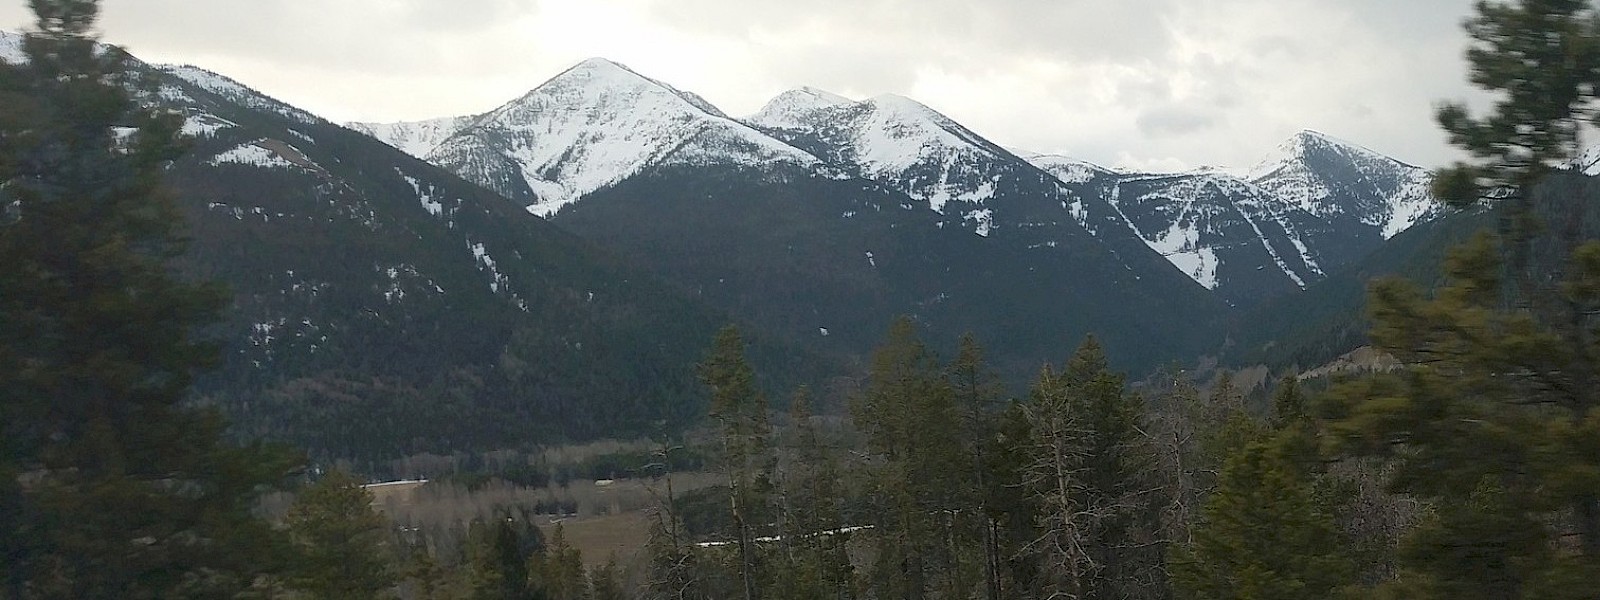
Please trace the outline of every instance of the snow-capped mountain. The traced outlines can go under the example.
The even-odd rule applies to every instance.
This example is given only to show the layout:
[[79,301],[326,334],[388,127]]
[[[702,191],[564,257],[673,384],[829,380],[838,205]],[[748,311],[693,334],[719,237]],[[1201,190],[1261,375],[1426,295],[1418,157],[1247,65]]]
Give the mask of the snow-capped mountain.
[[1385,240],[1418,223],[1438,217],[1442,212],[1429,193],[1430,176],[1428,170],[1401,162],[1355,144],[1313,131],[1303,131],[1281,144],[1268,156],[1250,170],[1247,179],[1324,219],[1350,218],[1377,229]]
[[1368,252],[1401,230],[1441,214],[1427,194],[1428,172],[1314,131],[1297,134],[1242,177],[1213,169],[1173,174],[1127,173],[1060,156],[1043,156],[1007,150],[926,105],[892,93],[859,101],[812,87],[784,91],[746,119],[734,120],[703,99],[605,60],[590,58],[497,110],[481,116],[387,125],[352,125],[518,201],[536,215],[548,217],[597,191],[666,167],[690,167],[716,178],[727,169],[765,171],[778,184],[801,177],[820,177],[900,194],[902,198],[870,194],[859,209],[931,212],[928,222],[903,226],[951,228],[1031,249],[1098,244],[1127,270],[1146,277],[1167,268],[1237,306],[1284,291],[1304,288]]
[[359,122],[345,123],[346,127],[364,133],[422,160],[441,143],[475,121],[480,115],[448,117],[417,121],[390,123],[367,123]]
[[[1262,295],[1303,287],[1326,276],[1325,255],[1342,258],[1342,252],[1325,252],[1326,247],[1346,243],[1326,222],[1267,190],[1217,169],[1204,169],[1172,174],[1124,173],[1066,157],[1047,155],[1029,155],[1030,161],[1064,180],[1083,184],[1089,191],[1106,199],[1115,212],[1116,226],[1131,230],[1152,249],[1198,283],[1236,303],[1254,302]],[[1098,234],[1103,234],[1104,225],[1094,226],[1087,211],[1075,206],[1074,213]]]
[[1071,200],[1071,193],[1049,176],[937,111],[901,95],[883,95],[858,102],[808,87],[781,94],[744,121],[781,140],[808,151],[847,175],[871,180],[916,199],[937,213],[947,215],[983,237],[1018,220],[1036,222],[1047,215],[1033,214],[1023,219],[1015,202],[992,202],[998,198],[1030,196],[1042,204],[1057,205]]
[[[427,450],[502,448],[531,433],[580,439],[648,429],[661,421],[685,421],[697,411],[692,352],[729,318],[650,273],[438,167],[208,71],[187,66],[153,66],[130,57],[122,62],[135,99],[149,108],[183,115],[190,149],[164,170],[164,180],[187,227],[188,251],[172,264],[185,275],[226,283],[231,305],[207,335],[222,345],[219,369],[196,384],[197,394],[227,414],[235,432],[282,441],[328,456],[397,456]],[[799,364],[816,358],[802,348],[772,353]],[[633,402],[648,389],[649,405]]]
[[726,115],[702,98],[640,75],[619,64],[602,59],[589,59],[558,75],[522,97],[480,117],[436,146],[427,155],[428,160],[519,202],[536,215],[549,216],[587,194],[620,181],[654,164],[738,164],[767,170],[783,165],[813,167],[818,161],[809,154],[764,135]]

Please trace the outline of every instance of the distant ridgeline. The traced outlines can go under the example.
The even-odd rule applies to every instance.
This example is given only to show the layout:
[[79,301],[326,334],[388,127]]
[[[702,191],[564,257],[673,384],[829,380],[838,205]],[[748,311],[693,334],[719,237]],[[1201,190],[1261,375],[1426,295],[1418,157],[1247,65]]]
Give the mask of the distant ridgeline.
[[225,362],[201,387],[203,399],[221,406],[240,434],[292,442],[320,456],[379,460],[413,453],[488,449],[676,431],[703,416],[706,394],[693,372],[718,326],[741,323],[769,398],[784,397],[794,386],[856,376],[893,316],[909,314],[936,349],[950,355],[960,334],[973,331],[1013,389],[1095,332],[1115,367],[1136,373],[1210,356],[1235,364],[1311,365],[1360,344],[1362,282],[1373,273],[1420,274],[1450,242],[1493,217],[1447,214],[1427,200],[1427,172],[1314,131],[1297,134],[1249,172],[1128,173],[1065,158],[1007,150],[916,101],[892,95],[856,101],[808,88],[784,93],[750,118],[732,118],[701,98],[600,59],[586,61],[485,115],[344,128],[199,68],[149,66],[130,58],[131,68],[144,76],[143,101],[183,113],[194,148],[169,171],[192,228],[193,245],[182,266],[195,276],[226,281],[236,295],[232,312],[209,333],[224,344]]

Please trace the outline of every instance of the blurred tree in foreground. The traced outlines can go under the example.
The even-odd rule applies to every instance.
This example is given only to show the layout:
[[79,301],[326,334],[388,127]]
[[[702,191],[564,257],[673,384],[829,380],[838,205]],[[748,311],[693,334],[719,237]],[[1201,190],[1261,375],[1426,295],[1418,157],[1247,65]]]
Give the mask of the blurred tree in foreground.
[[259,574],[279,566],[280,537],[249,512],[262,484],[280,479],[294,463],[278,453],[230,447],[222,441],[223,423],[213,413],[184,406],[194,372],[212,363],[214,350],[191,339],[194,328],[211,320],[226,298],[218,287],[176,280],[166,262],[181,252],[179,215],[161,185],[162,167],[178,154],[178,117],[142,112],[118,85],[125,53],[97,46],[93,33],[98,3],[84,0],[32,0],[38,28],[25,37],[26,64],[0,66],[0,472],[0,598],[159,598],[222,597],[253,584]]
[[1435,191],[1456,206],[1487,205],[1503,215],[1498,235],[1484,234],[1454,251],[1447,263],[1448,283],[1429,297],[1411,283],[1388,279],[1372,287],[1373,343],[1404,363],[1398,371],[1339,387],[1326,409],[1334,421],[1331,431],[1346,451],[1389,459],[1393,466],[1392,489],[1433,502],[1437,510],[1404,542],[1401,578],[1383,589],[1392,597],[1427,598],[1581,597],[1600,573],[1600,416],[1597,412],[1596,314],[1600,314],[1600,242],[1595,241],[1594,187],[1557,171],[1578,156],[1581,125],[1592,120],[1600,74],[1600,12],[1583,0],[1525,0],[1517,2],[1481,2],[1466,27],[1474,42],[1468,51],[1473,83],[1500,96],[1491,114],[1476,119],[1457,103],[1441,106],[1438,119],[1453,141],[1475,158],[1439,173]]

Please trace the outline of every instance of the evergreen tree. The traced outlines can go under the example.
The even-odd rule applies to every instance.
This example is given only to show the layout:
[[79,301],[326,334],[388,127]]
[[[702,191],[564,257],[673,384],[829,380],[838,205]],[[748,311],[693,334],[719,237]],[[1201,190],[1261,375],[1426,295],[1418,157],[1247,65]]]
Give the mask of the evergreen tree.
[[588,576],[591,591],[590,600],[628,600],[630,597],[626,592],[622,583],[620,569],[617,563],[616,557],[613,553],[603,565],[589,569]]
[[948,369],[948,375],[962,418],[962,436],[972,465],[973,476],[968,483],[971,488],[962,495],[974,500],[976,525],[980,532],[982,570],[984,585],[984,598],[995,600],[1002,597],[1001,578],[1001,561],[998,513],[990,507],[1000,502],[998,494],[1013,493],[995,486],[995,447],[996,409],[1000,402],[1003,389],[998,377],[985,362],[983,351],[971,333],[961,336],[957,356]]
[[539,530],[525,519],[518,519],[509,514],[502,514],[487,522],[480,520],[474,521],[468,530],[466,559],[469,597],[473,600],[542,600],[530,584],[529,567],[532,558],[544,550],[544,542]]
[[0,594],[14,598],[172,598],[225,596],[252,585],[260,574],[281,568],[281,539],[249,511],[262,485],[283,479],[295,462],[282,453],[229,447],[222,439],[223,425],[213,412],[185,406],[194,372],[213,363],[214,350],[192,338],[194,329],[214,318],[225,298],[216,286],[179,281],[167,263],[182,251],[179,215],[160,182],[164,165],[179,154],[178,117],[142,112],[117,85],[125,55],[116,49],[98,53],[93,33],[98,4],[89,0],[31,0],[38,29],[25,35],[25,65],[0,65],[0,477]]
[[[1402,566],[1440,580],[1457,577],[1454,570],[1439,572],[1442,562],[1409,560],[1447,552],[1467,539],[1486,560],[1502,561],[1503,568],[1475,570],[1470,574],[1483,598],[1501,597],[1492,590],[1520,590],[1539,581],[1569,578],[1574,571],[1600,575],[1592,546],[1600,541],[1592,512],[1593,499],[1600,490],[1600,459],[1590,450],[1600,444],[1600,428],[1587,397],[1592,391],[1574,387],[1592,367],[1580,355],[1594,350],[1570,346],[1561,332],[1540,324],[1525,311],[1500,309],[1499,252],[1487,235],[1454,252],[1448,266],[1453,280],[1429,301],[1412,285],[1392,280],[1374,286],[1375,343],[1401,360],[1404,369],[1337,387],[1328,408],[1334,433],[1346,451],[1388,459],[1393,466],[1392,489],[1452,507],[1408,540]],[[1572,292],[1589,286],[1583,305],[1600,307],[1600,288],[1580,282],[1600,280],[1600,244],[1595,244],[1586,263],[1581,251],[1569,280]],[[1547,558],[1547,546],[1570,539],[1569,551]],[[1543,543],[1530,545],[1524,536],[1533,531]]]
[[959,437],[960,423],[950,388],[936,361],[916,335],[915,326],[903,316],[892,323],[885,342],[874,353],[866,390],[852,402],[853,417],[875,457],[867,472],[874,512],[877,552],[871,582],[879,598],[921,599],[946,586],[959,567],[949,550],[955,512],[967,508],[953,493],[967,479],[967,463]]
[[294,548],[295,560],[290,576],[290,586],[306,593],[311,599],[346,600],[380,598],[391,586],[393,579],[385,545],[387,522],[371,508],[372,496],[355,477],[336,469],[300,492],[284,521]]
[[784,471],[782,555],[772,574],[772,596],[781,599],[837,598],[853,598],[854,573],[845,546],[849,536],[841,531],[845,526],[842,513],[844,492],[837,460],[823,445],[811,415],[809,390],[801,387],[791,402],[790,419],[793,435],[791,464]]
[[699,366],[700,380],[711,389],[710,415],[719,425],[722,444],[721,463],[728,479],[730,510],[738,552],[738,570],[742,579],[744,599],[751,600],[759,597],[756,549],[752,540],[751,523],[761,518],[770,502],[772,459],[770,441],[771,432],[765,399],[755,385],[754,375],[745,358],[745,346],[736,328],[730,325],[718,333],[709,356]]
[[1167,583],[1162,575],[1163,536],[1160,515],[1165,504],[1154,451],[1141,429],[1142,407],[1138,398],[1125,392],[1123,377],[1110,372],[1099,344],[1090,336],[1058,375],[1046,367],[1035,385],[1028,406],[1031,429],[1029,484],[1041,508],[1039,544],[1047,565],[1058,567],[1047,575],[1047,592],[1078,598],[1164,598]]
[[997,525],[997,547],[1002,558],[999,587],[1003,598],[1039,598],[1043,563],[1037,543],[1039,508],[1036,495],[1027,493],[1033,434],[1027,407],[1024,403],[1013,401],[1000,415],[996,429],[992,471],[995,475],[988,492],[990,512]]
[[[1600,40],[1596,9],[1589,0],[1480,1],[1465,28],[1473,41],[1466,54],[1473,84],[1499,96],[1490,115],[1474,118],[1462,102],[1441,103],[1436,116],[1453,144],[1469,152],[1474,159],[1439,171],[1434,189],[1439,197],[1457,206],[1471,205],[1490,195],[1508,201],[1514,219],[1527,217],[1525,194],[1552,169],[1577,156],[1582,125],[1597,116],[1594,102],[1600,81]],[[1523,235],[1531,234],[1526,221],[1512,220]]]
[[1542,596],[1570,581],[1593,581],[1600,573],[1600,428],[1595,320],[1600,296],[1600,241],[1596,243],[1592,195],[1553,172],[1577,154],[1582,123],[1593,121],[1600,87],[1600,10],[1584,0],[1525,0],[1514,2],[1480,2],[1466,28],[1474,41],[1467,53],[1473,83],[1499,96],[1490,115],[1474,118],[1461,104],[1444,104],[1437,117],[1454,142],[1475,158],[1438,174],[1438,195],[1458,206],[1487,201],[1502,217],[1498,235],[1482,235],[1453,252],[1446,265],[1448,281],[1429,298],[1413,284],[1386,280],[1372,286],[1373,343],[1401,360],[1401,370],[1340,387],[1327,410],[1344,450],[1387,459],[1393,467],[1392,488],[1436,503],[1436,514],[1406,540],[1401,557],[1404,576],[1386,591],[1416,597],[1496,598]]
[[541,596],[547,600],[583,600],[591,595],[580,551],[567,542],[563,525],[557,523],[544,551],[533,559],[532,577],[536,583],[535,587]]
[[1310,476],[1281,451],[1282,447],[1265,437],[1249,443],[1229,456],[1221,470],[1218,487],[1205,503],[1199,523],[1194,526],[1193,544],[1175,551],[1171,567],[1179,597],[1197,600],[1308,600],[1329,598],[1349,580],[1351,567],[1333,518],[1317,501]]
[[646,584],[646,598],[653,600],[696,600],[706,597],[698,566],[698,560],[693,548],[682,540],[671,517],[658,510],[649,534],[646,549],[648,560],[648,580]]

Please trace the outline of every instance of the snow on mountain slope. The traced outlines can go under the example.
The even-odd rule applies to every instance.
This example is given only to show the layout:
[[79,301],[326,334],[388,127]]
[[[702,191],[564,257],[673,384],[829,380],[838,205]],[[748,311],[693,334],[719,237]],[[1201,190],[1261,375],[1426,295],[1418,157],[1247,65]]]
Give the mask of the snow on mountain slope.
[[1055,176],[1063,182],[1072,183],[1087,183],[1099,177],[1114,176],[1117,172],[1107,168],[1084,161],[1060,155],[1021,153],[1020,156],[1032,164]]
[[387,123],[372,123],[354,122],[343,124],[347,128],[364,133],[417,158],[422,159],[438,145],[477,119],[479,115],[448,117],[418,121]]
[[271,112],[304,124],[314,124],[327,123],[324,119],[267,96],[225,76],[190,65],[152,65],[155,69],[170,74],[217,95],[227,100],[249,108]]
[[1294,136],[1250,170],[1247,178],[1252,182],[1298,204],[1304,210],[1324,218],[1347,216],[1378,229],[1385,240],[1417,223],[1439,217],[1442,212],[1429,193],[1430,174],[1427,170],[1403,163],[1360,146],[1309,130]]
[[19,64],[26,61],[26,55],[22,48],[23,40],[23,36],[16,33],[5,31],[0,31],[0,61],[12,64]]
[[818,166],[817,158],[731,119],[701,98],[640,75],[619,64],[602,59],[588,59],[534,89],[526,95],[487,114],[442,142],[427,155],[428,160],[524,204],[531,213],[547,217],[588,193],[613,184],[654,164],[736,164],[765,170],[780,165]]
[[1589,176],[1600,176],[1600,145],[1588,147],[1573,163],[1573,168]]
[[1226,281],[1217,274],[1222,266],[1247,267],[1249,271],[1277,271],[1299,288],[1325,276],[1307,239],[1299,232],[1308,223],[1315,223],[1314,217],[1288,205],[1266,191],[1234,177],[1214,171],[1199,171],[1181,174],[1129,176],[1119,180],[1112,201],[1128,219],[1128,224],[1153,248],[1202,285],[1215,290]]
[[934,211],[943,213],[948,202],[960,202],[975,205],[966,216],[976,220],[984,202],[994,197],[1002,174],[996,168],[1015,159],[1009,153],[934,110],[903,96],[888,94],[857,102],[808,88],[784,93],[745,121],[859,176],[877,181],[929,204]]
[[811,87],[804,87],[787,91],[772,99],[753,117],[747,121],[763,126],[799,129],[808,127],[815,112],[829,107],[854,103],[854,100],[823,90]]

